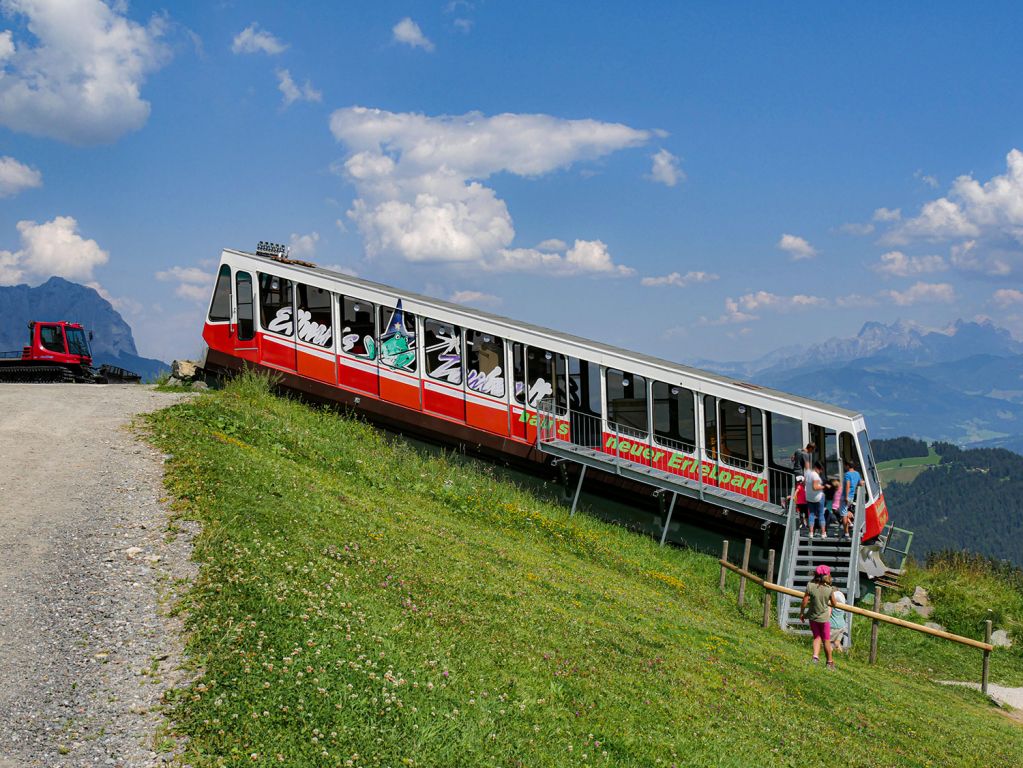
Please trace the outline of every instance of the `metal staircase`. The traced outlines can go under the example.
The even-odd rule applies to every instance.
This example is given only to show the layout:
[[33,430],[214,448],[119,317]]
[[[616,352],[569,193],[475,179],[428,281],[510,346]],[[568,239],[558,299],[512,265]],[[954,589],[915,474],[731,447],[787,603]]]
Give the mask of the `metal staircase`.
[[[843,592],[848,603],[852,604],[858,596],[859,582],[859,545],[863,527],[863,513],[865,501],[862,486],[857,493],[852,538],[840,539],[841,526],[830,525],[827,531],[827,538],[809,538],[806,529],[801,529],[793,501],[789,506],[779,583],[802,592],[811,580],[818,565],[824,564],[830,566],[833,585]],[[782,595],[778,602],[778,620],[781,628],[798,634],[810,634],[809,625],[799,621],[800,599],[789,595]],[[851,614],[847,613],[846,617],[851,623]]]

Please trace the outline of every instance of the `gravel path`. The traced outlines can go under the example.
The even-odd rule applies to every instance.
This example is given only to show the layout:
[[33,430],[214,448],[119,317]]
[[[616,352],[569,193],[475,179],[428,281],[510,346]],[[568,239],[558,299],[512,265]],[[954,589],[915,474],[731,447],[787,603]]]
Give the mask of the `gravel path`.
[[[988,690],[988,696],[994,701],[1000,705],[1007,705],[1017,710],[1023,710],[1023,687],[1007,687],[989,683]],[[976,682],[952,681],[939,681],[941,684],[962,686],[980,690],[981,684]]]
[[179,681],[179,632],[162,607],[170,601],[176,581],[191,576],[189,534],[169,537],[161,480],[163,457],[125,428],[133,415],[165,407],[183,397],[136,385],[4,385],[0,385],[0,768],[47,766],[154,766],[170,760],[170,751],[158,751],[154,734],[162,722],[158,704],[165,689]]

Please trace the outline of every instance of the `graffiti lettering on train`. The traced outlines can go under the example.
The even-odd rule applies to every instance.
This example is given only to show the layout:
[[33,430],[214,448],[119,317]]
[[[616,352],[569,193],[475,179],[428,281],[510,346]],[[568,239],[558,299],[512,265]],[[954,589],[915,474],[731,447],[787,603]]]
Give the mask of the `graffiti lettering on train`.
[[[428,361],[436,360],[437,364],[429,373],[431,377],[441,380],[445,380],[452,384],[461,384],[461,373],[460,334],[452,329],[445,328],[436,332],[435,337],[437,341],[424,349],[428,357]],[[429,341],[429,332],[426,339]]]
[[376,347],[374,339],[371,335],[366,335],[360,340],[359,333],[352,333],[350,327],[346,326],[342,331],[342,350],[347,353],[358,356],[365,357],[369,359],[375,359],[376,353]]
[[[548,429],[552,425],[552,421],[551,417],[544,417],[538,420],[536,412],[522,411],[519,417],[519,421],[540,429]],[[558,436],[563,438],[568,436],[570,427],[568,422],[560,421],[556,421],[556,427]]]
[[297,314],[298,320],[298,339],[321,346],[330,346],[330,342],[332,338],[332,330],[330,325],[318,323],[312,320],[312,314],[307,310],[299,309]]
[[267,324],[267,330],[289,336],[293,334],[292,309],[289,305],[279,309],[272,320]]
[[527,404],[533,407],[542,399],[552,394],[553,390],[552,385],[542,378],[538,378],[529,390],[527,397]]
[[503,376],[503,372],[500,366],[497,366],[488,373],[475,370],[471,370],[467,372],[467,384],[470,390],[499,397],[503,397],[505,393],[505,381]]

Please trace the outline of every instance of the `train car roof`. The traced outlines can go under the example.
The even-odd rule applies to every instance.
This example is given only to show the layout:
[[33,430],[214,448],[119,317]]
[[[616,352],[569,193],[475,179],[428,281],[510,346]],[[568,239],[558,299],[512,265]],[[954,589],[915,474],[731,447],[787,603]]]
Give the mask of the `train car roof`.
[[783,398],[802,405],[837,416],[852,419],[861,417],[861,413],[828,403],[759,385],[691,366],[619,347],[561,331],[406,290],[318,266],[311,266],[291,260],[282,260],[263,255],[225,247],[226,252],[262,260],[271,265],[299,270],[309,274],[334,277],[375,290],[388,292],[420,302],[463,313],[468,313],[503,324],[520,327],[524,330],[547,336],[561,337],[570,342],[583,346],[588,346],[613,355],[630,358],[658,367],[674,369],[695,377],[741,388],[771,397]]

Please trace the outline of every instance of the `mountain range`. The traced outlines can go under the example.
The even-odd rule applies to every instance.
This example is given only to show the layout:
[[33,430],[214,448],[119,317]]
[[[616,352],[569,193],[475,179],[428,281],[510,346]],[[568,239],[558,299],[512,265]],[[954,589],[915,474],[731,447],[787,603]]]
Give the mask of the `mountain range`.
[[24,284],[12,286],[0,286],[0,351],[20,351],[29,341],[28,323],[32,321],[48,321],[63,320],[80,323],[94,335],[91,344],[94,366],[109,364],[139,373],[146,380],[151,380],[170,367],[160,360],[139,356],[131,328],[113,306],[94,289],[57,277],[52,277],[44,283],[35,287]]
[[864,413],[872,438],[882,438],[906,435],[929,440],[944,440],[965,446],[1003,447],[1023,453],[1023,346],[1008,331],[989,322],[959,321],[939,330],[901,320],[892,323],[866,322],[854,338],[833,338],[816,345],[783,347],[753,361],[735,362],[693,361],[698,366],[763,385],[832,403]]

